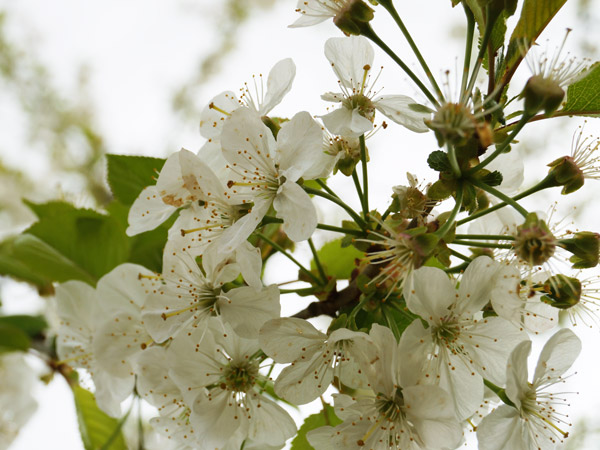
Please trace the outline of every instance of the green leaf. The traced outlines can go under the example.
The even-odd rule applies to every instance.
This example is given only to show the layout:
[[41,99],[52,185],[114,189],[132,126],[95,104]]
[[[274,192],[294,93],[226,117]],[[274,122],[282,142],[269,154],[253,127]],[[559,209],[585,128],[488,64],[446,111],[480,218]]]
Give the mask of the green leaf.
[[93,394],[77,385],[72,386],[81,437],[86,450],[128,450],[120,430],[122,423],[118,420],[110,417],[98,408]]
[[482,177],[481,181],[490,186],[498,186],[502,183],[503,179],[503,178],[502,174],[498,171],[492,171],[494,172],[489,172]]
[[522,59],[520,45],[533,43],[554,16],[566,2],[566,0],[525,0],[521,12],[519,20],[511,36],[505,60],[506,70],[510,72],[514,71]]
[[130,242],[115,218],[87,209],[78,209],[68,203],[56,201],[43,204],[27,203],[40,220],[26,231],[42,240],[96,280],[120,264],[127,261],[130,247]]
[[[364,257],[364,253],[351,246],[342,247],[342,239],[338,239],[327,243],[317,252],[320,261],[327,275],[337,279],[349,279],[355,267],[355,259]],[[311,262],[311,270],[316,270],[316,265],[313,259]]]
[[[132,263],[139,264],[159,274],[162,270],[162,262],[163,252],[168,236],[168,230],[177,218],[177,214],[173,214],[171,218],[166,221],[155,229],[127,238],[130,250],[127,261]],[[129,207],[122,204],[116,200],[107,206],[107,211],[120,223],[123,235],[128,225],[127,219]]]
[[0,316],[0,327],[6,325],[17,328],[31,338],[34,338],[41,335],[43,331],[48,327],[47,323],[43,316],[17,315],[12,315],[10,316]]
[[28,234],[24,234],[0,243],[0,274],[12,276],[17,279],[29,282],[37,286],[41,292],[50,290],[52,281],[62,282],[73,279],[95,284],[95,277],[39,238]]
[[585,72],[579,80],[569,86],[567,92],[567,101],[560,113],[568,112],[574,115],[589,116],[596,116],[600,115],[600,62],[596,62]]
[[115,198],[119,200],[122,204],[129,206],[133,203],[143,189],[147,186],[155,184],[157,176],[165,163],[164,159],[140,156],[132,156],[107,154],[107,161],[108,183]]
[[29,336],[21,329],[8,323],[0,323],[0,354],[15,351],[26,351],[29,347],[31,342]]
[[308,416],[298,431],[297,435],[293,440],[291,444],[291,450],[315,450],[308,442],[305,435],[310,431],[323,426],[335,426],[343,422],[335,415],[333,407],[325,403],[323,410],[319,413]]
[[428,156],[427,161],[428,165],[434,170],[441,172],[449,172],[452,170],[451,165],[446,152],[439,150],[434,151]]

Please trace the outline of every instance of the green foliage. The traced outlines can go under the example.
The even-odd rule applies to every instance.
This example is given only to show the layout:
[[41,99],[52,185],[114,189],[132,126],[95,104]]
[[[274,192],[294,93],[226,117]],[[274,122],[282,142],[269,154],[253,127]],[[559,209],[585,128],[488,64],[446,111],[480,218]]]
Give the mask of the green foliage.
[[47,322],[43,316],[17,315],[12,315],[10,316],[0,316],[0,326],[5,325],[9,325],[18,328],[27,335],[32,338],[39,337],[47,327]]
[[8,275],[20,280],[28,282],[36,286],[41,293],[51,291],[51,285],[52,281],[63,282],[69,280],[78,280],[93,284],[97,280],[79,265],[40,239],[30,234],[24,234],[0,243],[0,274]]
[[118,265],[127,261],[130,247],[130,242],[115,218],[87,209],[79,209],[65,202],[55,201],[44,204],[27,203],[40,220],[32,225],[26,232],[37,237],[74,263],[92,278],[97,280]]
[[4,323],[0,322],[0,354],[15,351],[25,351],[29,348],[31,341],[28,335],[21,329],[9,323]]
[[521,49],[518,47],[524,43],[530,45],[537,38],[554,16],[566,2],[566,0],[525,0],[521,12],[519,20],[511,36],[505,60],[507,71],[511,71],[518,65],[522,58]]
[[128,156],[124,155],[108,154],[106,156],[107,160],[108,182],[114,197],[124,205],[130,206],[135,200],[143,189],[147,186],[155,184],[155,179],[165,163],[165,159],[139,156]]
[[324,409],[319,413],[308,416],[301,427],[299,428],[297,436],[293,440],[291,444],[291,450],[315,450],[308,442],[305,435],[310,431],[325,426],[335,426],[343,422],[335,415],[333,407],[327,404],[324,404]]
[[567,100],[561,112],[569,112],[574,115],[595,116],[600,115],[600,63],[596,62],[583,75],[579,80],[569,86],[567,92]]
[[[356,268],[355,259],[364,257],[364,253],[352,246],[342,247],[342,238],[326,243],[317,253],[325,272],[329,276],[338,279],[349,279],[353,270]],[[311,262],[311,270],[316,270],[316,265],[313,259]]]
[[98,408],[93,394],[77,385],[72,386],[81,437],[84,445],[85,450],[128,450],[121,432],[122,422],[110,417]]

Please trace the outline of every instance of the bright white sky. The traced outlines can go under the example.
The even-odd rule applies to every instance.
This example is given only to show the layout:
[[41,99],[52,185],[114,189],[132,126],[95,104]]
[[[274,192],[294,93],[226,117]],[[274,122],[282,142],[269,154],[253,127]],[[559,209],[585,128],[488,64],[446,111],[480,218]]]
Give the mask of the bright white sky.
[[[74,91],[77,68],[84,64],[90,68],[92,99],[97,111],[97,121],[111,153],[143,154],[163,156],[182,147],[195,150],[204,143],[198,132],[198,122],[180,123],[170,109],[171,95],[176,88],[189,79],[200,57],[211,50],[218,26],[214,0],[104,0],[0,0],[0,7],[8,11],[10,35],[15,39],[32,41],[39,56],[48,67],[55,83],[65,96]],[[292,91],[274,112],[281,116],[291,116],[299,110],[307,110],[316,115],[325,113],[326,104],[318,96],[324,92],[337,89],[336,80],[322,52],[325,39],[341,34],[330,22],[306,29],[288,29],[286,25],[295,20],[295,0],[278,0],[273,10],[259,12],[241,29],[239,46],[225,59],[221,73],[207,84],[196,102],[201,106],[222,90],[236,90],[255,73],[267,74],[274,63],[286,57],[292,57],[297,65],[297,77]],[[386,209],[392,185],[407,183],[405,173],[409,170],[429,182],[434,173],[425,164],[426,155],[436,148],[432,133],[418,136],[392,125],[370,141],[372,182],[370,186],[372,206]],[[449,9],[449,0],[398,2],[400,12],[437,76],[450,69],[449,86],[455,92],[457,67],[462,64],[462,43],[454,37],[461,29],[462,12],[460,8]],[[61,379],[38,388],[39,409],[10,449],[77,450],[81,448],[71,397]],[[22,118],[6,105],[0,108],[0,123],[8,124],[0,139],[1,155],[6,164],[32,171],[48,188],[55,190],[62,183],[47,173],[42,149],[25,147]],[[580,391],[581,395],[572,397],[572,420],[599,410],[596,370],[599,330],[576,329],[585,342],[572,385],[567,390]],[[522,139],[538,149],[543,162],[547,163],[569,151],[572,133],[581,120],[572,120],[566,128],[535,124]],[[384,87],[384,94],[406,94],[425,104],[424,99],[386,56],[378,52],[374,63],[386,66],[377,86]],[[407,47],[382,10],[378,10],[374,27],[397,52],[411,62]],[[570,2],[543,36],[558,45],[567,26],[576,27],[574,2]],[[23,285],[16,285],[4,291],[3,298],[11,312],[21,307],[10,303],[10,297],[23,298],[31,295]],[[352,204],[357,205],[349,179],[331,183]],[[597,43],[598,30],[576,28],[567,47],[577,54],[578,34],[595,33]],[[287,262],[278,260],[279,271],[269,273],[270,281],[286,281]],[[580,222],[597,231],[600,220],[591,212],[582,214]],[[526,171],[526,185],[541,178],[546,169]],[[576,194],[579,202],[594,195],[592,183]],[[600,126],[591,122],[587,130],[600,135]],[[333,211],[322,209],[321,214],[328,218],[338,217]],[[520,76],[525,80],[528,74],[523,64]],[[300,256],[308,260],[307,254],[300,248]],[[531,208],[547,209],[539,203]],[[282,303],[296,301],[283,297]]]

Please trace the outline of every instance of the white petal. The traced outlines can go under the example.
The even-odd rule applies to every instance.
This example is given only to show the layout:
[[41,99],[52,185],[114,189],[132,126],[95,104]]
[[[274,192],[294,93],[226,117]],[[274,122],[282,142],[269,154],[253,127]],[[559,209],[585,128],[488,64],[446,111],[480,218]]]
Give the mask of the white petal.
[[218,138],[221,134],[224,123],[228,116],[221,111],[224,111],[229,114],[241,106],[235,94],[230,91],[225,91],[214,97],[202,111],[200,117],[200,134],[207,139],[212,138]]
[[472,359],[483,377],[498,385],[504,385],[506,373],[506,363],[513,348],[528,338],[526,332],[501,317],[489,317],[480,320],[474,325],[461,332],[461,339],[464,343],[466,352]]
[[313,233],[316,228],[318,222],[315,208],[308,194],[297,184],[291,181],[287,181],[281,185],[273,203],[276,212],[276,217],[283,219],[283,229],[290,239],[296,242],[302,241],[308,239]]
[[101,370],[96,370],[92,376],[96,389],[95,396],[98,407],[111,417],[120,417],[122,413],[121,406],[121,402],[125,400],[133,392],[135,377],[121,378],[113,377],[106,372]]
[[154,229],[168,219],[177,208],[175,206],[164,203],[155,186],[147,186],[142,191],[131,207],[128,214],[128,221],[129,225],[126,231],[127,236],[133,236]]
[[280,313],[279,290],[275,284],[265,288],[243,287],[233,289],[222,295],[217,304],[224,320],[230,324],[236,333],[245,338],[257,339],[259,330],[266,321],[279,317]]
[[162,168],[157,181],[156,186],[157,191],[163,202],[176,208],[183,206],[188,203],[190,194],[184,185],[181,172],[181,166],[179,160],[179,151],[170,155],[165,162]]
[[520,286],[521,277],[519,272],[515,266],[511,265],[501,264],[495,276],[495,281],[490,294],[491,298],[491,303],[494,310],[499,316],[516,324],[521,324],[521,314],[525,304],[519,295],[518,290]]
[[429,132],[429,128],[425,125],[424,120],[431,119],[431,114],[427,112],[416,111],[409,106],[416,105],[415,101],[409,97],[401,95],[388,95],[379,97],[373,101],[374,105],[380,112],[393,121],[412,131],[419,133]]
[[223,153],[228,162],[240,169],[248,170],[253,174],[257,171],[262,174],[277,175],[273,158],[276,150],[276,144],[272,133],[263,123],[257,113],[247,108],[240,108],[232,113],[230,117],[224,125],[221,140]]
[[179,153],[179,162],[181,166],[181,172],[185,188],[196,198],[206,201],[217,199],[226,202],[227,194],[226,189],[210,167],[203,162],[197,155],[187,150],[183,149]]
[[326,93],[321,95],[321,99],[325,101],[339,103],[343,101],[344,97],[343,93],[326,92]]
[[570,330],[565,328],[560,330],[553,335],[545,345],[540,355],[536,368],[534,378],[534,385],[552,379],[556,379],[569,369],[579,355],[581,348],[581,340]]
[[350,138],[359,136],[373,129],[373,123],[365,117],[360,115],[356,109],[351,110],[343,106],[321,117],[327,129],[333,134]]
[[452,401],[448,393],[438,386],[429,386],[422,385],[405,387],[402,392],[404,397],[405,411],[409,419],[416,427],[420,436],[428,448],[456,448],[462,439],[462,428],[455,416]]
[[317,398],[329,387],[333,380],[333,370],[331,366],[331,355],[324,352],[316,352],[310,358],[299,360],[284,368],[277,378],[274,387],[276,394],[292,403],[300,405],[308,403]]
[[261,116],[266,115],[277,105],[281,102],[284,96],[290,91],[296,72],[296,68],[294,62],[289,57],[280,61],[274,65],[269,74],[267,82],[267,91],[263,103],[261,104],[258,112]]
[[297,429],[293,420],[285,410],[275,403],[262,396],[257,396],[249,402],[251,410],[250,413],[252,417],[247,436],[255,442],[263,443],[269,446],[283,445],[287,439],[291,437],[295,434]]
[[126,263],[118,266],[99,280],[97,287],[98,306],[105,316],[111,317],[114,314],[129,313],[130,315],[139,317],[140,309],[144,303],[149,289],[156,288],[161,285],[155,274],[144,267],[136,264]]
[[315,163],[319,164],[321,155],[323,154],[323,132],[321,126],[312,118],[308,112],[299,112],[288,122],[284,123],[278,134],[277,141],[277,158],[279,165],[279,169],[286,179],[293,182],[297,181],[301,177],[309,178],[305,174],[314,167]]
[[430,323],[435,323],[448,315],[450,306],[456,301],[456,291],[454,286],[445,272],[437,268],[429,267],[422,267],[413,272],[412,276],[407,281],[404,290],[404,294],[408,308],[414,313],[417,314]]
[[260,331],[259,338],[260,345],[263,351],[276,362],[281,363],[290,363],[304,355],[304,358],[308,358],[322,347],[328,336],[319,331],[311,324],[303,319],[293,318],[281,318],[272,320],[264,324]]
[[269,209],[272,203],[272,198],[262,197],[256,197],[251,211],[236,222],[222,233],[219,240],[219,251],[229,255],[236,249],[243,244],[254,231]]
[[469,264],[462,277],[459,289],[459,299],[457,302],[456,314],[460,314],[465,313],[471,316],[482,309],[490,300],[490,296],[494,278],[497,272],[502,267],[496,262],[486,256],[481,256],[476,258]]
[[331,38],[326,41],[325,46],[325,55],[331,64],[334,71],[339,80],[350,92],[354,91],[359,93],[365,73],[365,66],[372,67],[374,56],[373,48],[365,37],[358,36],[352,36],[340,38]]
[[506,374],[506,393],[509,399],[515,404],[517,408],[521,408],[521,401],[531,389],[528,382],[528,367],[527,363],[529,355],[531,351],[531,341],[524,341],[515,347],[511,354],[507,363]]
[[[193,405],[190,420],[195,430],[202,438],[202,444],[208,449],[218,449],[222,448],[227,444],[231,445],[235,448],[240,448],[244,438],[247,433],[248,421],[247,416],[244,410],[237,402],[231,392],[217,388],[212,389],[210,397],[205,394],[200,394],[196,399]],[[241,427],[241,433],[235,433]]]
[[520,418],[517,410],[509,406],[503,405],[484,418],[477,428],[477,437],[480,450],[507,450],[528,449],[535,448],[530,445],[527,429]]

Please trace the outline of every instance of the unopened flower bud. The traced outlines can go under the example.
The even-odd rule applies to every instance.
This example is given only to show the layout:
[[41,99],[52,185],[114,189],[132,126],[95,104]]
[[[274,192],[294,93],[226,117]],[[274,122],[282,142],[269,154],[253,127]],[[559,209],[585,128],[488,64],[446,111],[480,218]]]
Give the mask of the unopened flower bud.
[[594,267],[598,264],[600,256],[600,234],[588,231],[584,231],[573,234],[575,235],[571,238],[558,240],[558,245],[573,254],[569,260],[573,265],[572,267],[576,269],[590,268]]
[[560,274],[551,277],[545,282],[543,286],[546,293],[541,300],[546,303],[554,307],[561,309],[567,309],[577,305],[580,301],[582,290],[582,284],[578,279]]
[[547,117],[550,116],[560,105],[565,96],[565,92],[558,82],[551,78],[546,78],[541,75],[533,75],[528,81],[523,91],[522,95],[525,99],[525,112],[530,115],[534,115],[543,109]]
[[335,25],[347,35],[360,35],[364,29],[373,18],[374,16],[374,11],[361,0],[351,0],[337,13],[333,20]]
[[572,156],[565,156],[555,160],[548,165],[550,168],[549,173],[554,179],[557,186],[563,186],[561,193],[565,195],[576,191],[584,185],[585,178],[583,173]]
[[515,252],[519,258],[534,266],[540,265],[549,260],[554,254],[558,242],[544,221],[539,219],[535,213],[530,213],[523,224],[517,227],[517,233],[513,244]]

